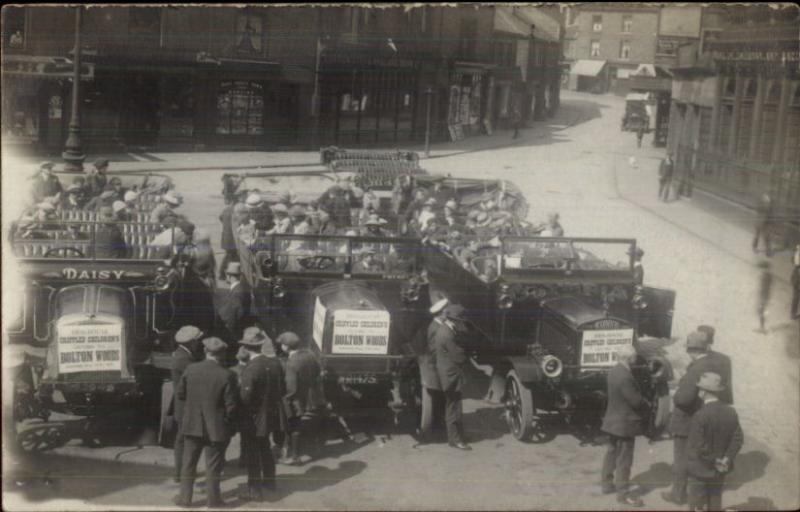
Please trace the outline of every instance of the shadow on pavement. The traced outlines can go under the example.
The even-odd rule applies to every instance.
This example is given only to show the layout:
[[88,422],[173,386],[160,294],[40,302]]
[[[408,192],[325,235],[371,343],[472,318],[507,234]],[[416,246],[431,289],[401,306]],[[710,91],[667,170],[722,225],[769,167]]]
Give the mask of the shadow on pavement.
[[778,338],[782,340],[788,357],[792,359],[800,359],[800,321],[795,320],[774,326],[770,329]]
[[750,451],[745,453],[741,453],[735,458],[734,469],[727,477],[725,483],[725,490],[736,490],[745,484],[759,479],[765,475],[767,466],[772,458],[766,453],[762,451]]
[[672,473],[670,464],[663,462],[659,462],[651,465],[649,469],[635,476],[631,480],[632,484],[637,486],[637,494],[644,496],[656,489],[670,486],[672,482]]
[[770,498],[762,497],[752,497],[748,497],[747,502],[734,505],[725,506],[725,510],[760,511],[774,511],[779,509]]

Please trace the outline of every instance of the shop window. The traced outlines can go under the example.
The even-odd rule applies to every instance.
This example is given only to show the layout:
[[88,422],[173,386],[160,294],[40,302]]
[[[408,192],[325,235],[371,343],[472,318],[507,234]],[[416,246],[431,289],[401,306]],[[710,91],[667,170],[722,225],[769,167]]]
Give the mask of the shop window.
[[263,135],[264,89],[262,83],[243,81],[227,81],[221,83],[217,98],[217,122],[216,133],[222,135]]
[[757,80],[751,79],[746,82],[745,92],[744,95],[744,99],[752,101],[756,98],[758,85]]
[[26,40],[25,22],[26,8],[9,6],[3,9],[3,48],[11,50],[20,50],[25,48]]
[[619,55],[620,59],[625,60],[629,60],[630,58],[630,52],[631,48],[630,46],[630,42],[626,41],[622,41],[620,44],[620,53]]
[[592,29],[594,32],[598,32],[602,31],[602,16],[600,15],[593,15],[592,18]]
[[165,76],[162,81],[161,90],[161,109],[162,117],[160,125],[160,135],[165,136],[192,136],[194,129],[194,117],[195,111],[194,96],[191,79],[187,77],[173,76]]
[[622,32],[625,33],[631,33],[632,29],[632,16],[630,15],[623,15],[622,20]]
[[237,18],[236,31],[237,36],[235,50],[240,53],[261,55],[263,50],[263,19],[260,15],[256,15],[248,13],[240,13]]
[[769,89],[769,91],[766,97],[765,103],[777,105],[779,103],[781,94],[781,85],[778,83],[773,83]]
[[730,137],[732,125],[733,111],[733,105],[729,104],[725,104],[721,106],[720,115],[718,145],[719,149],[725,153],[727,153],[729,148]]
[[725,83],[723,91],[723,97],[727,97],[732,98],[735,96],[736,88],[736,81],[734,77],[730,77],[725,79]]
[[600,55],[600,42],[598,41],[591,41],[591,51],[590,56],[593,57],[599,57]]

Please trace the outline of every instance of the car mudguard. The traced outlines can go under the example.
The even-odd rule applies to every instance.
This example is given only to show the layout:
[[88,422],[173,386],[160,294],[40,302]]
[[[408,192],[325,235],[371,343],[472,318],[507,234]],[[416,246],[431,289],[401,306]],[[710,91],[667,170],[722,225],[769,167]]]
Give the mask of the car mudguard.
[[537,382],[543,379],[543,375],[542,370],[537,360],[529,356],[513,356],[504,359],[511,365],[507,370],[511,369],[515,370],[521,381],[526,384]]

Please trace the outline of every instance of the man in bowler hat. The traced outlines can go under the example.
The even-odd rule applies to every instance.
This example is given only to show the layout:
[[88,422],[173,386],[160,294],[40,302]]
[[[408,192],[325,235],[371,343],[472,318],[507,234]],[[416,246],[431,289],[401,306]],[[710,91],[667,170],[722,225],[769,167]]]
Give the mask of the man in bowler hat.
[[721,498],[726,474],[733,470],[733,463],[743,444],[743,434],[736,411],[729,405],[720,400],[720,395],[725,389],[719,374],[708,372],[702,374],[697,384],[699,398],[704,404],[691,419],[687,445],[688,492],[690,509],[694,511],[723,511]]
[[449,445],[455,448],[468,451],[472,449],[464,440],[462,413],[462,393],[464,378],[464,372],[469,360],[464,349],[459,343],[459,324],[464,310],[462,306],[455,304],[448,304],[436,317],[434,322],[438,324],[429,341],[433,348],[437,374],[445,399],[445,420]]
[[272,364],[262,351],[264,343],[272,343],[271,339],[258,327],[247,327],[239,343],[249,354],[248,364],[242,369],[241,376],[240,396],[243,409],[242,414],[241,435],[248,438],[245,444],[248,452],[246,455],[248,475],[247,492],[239,496],[246,501],[263,501],[263,492],[275,490],[275,462],[270,445],[270,433],[280,425],[280,409],[284,376],[280,363]]
[[226,275],[229,286],[228,290],[221,290],[221,294],[219,302],[219,315],[226,327],[232,339],[240,339],[243,333],[245,321],[250,314],[251,300],[251,290],[247,283],[241,280],[241,263],[237,262],[229,262],[226,271]]
[[709,325],[700,325],[696,330],[700,332],[705,333],[708,339],[709,345],[707,356],[710,366],[713,367],[715,373],[719,374],[722,379],[722,383],[724,390],[720,392],[719,398],[724,402],[730,405],[733,404],[732,366],[730,357],[713,349],[713,345],[715,336],[715,328]]
[[675,505],[685,505],[687,500],[687,466],[686,451],[690,420],[692,416],[700,407],[702,403],[698,396],[697,383],[701,375],[705,372],[714,370],[713,361],[707,357],[709,345],[707,334],[695,330],[687,337],[686,350],[692,361],[688,366],[686,372],[680,380],[673,399],[674,407],[670,420],[669,429],[673,437],[673,479],[671,491],[660,494],[663,499]]
[[618,503],[641,508],[644,504],[640,498],[630,493],[629,482],[635,447],[635,437],[643,434],[645,413],[648,407],[647,401],[643,397],[640,388],[631,371],[631,365],[636,361],[637,353],[633,345],[622,347],[617,356],[617,365],[610,370],[607,376],[607,404],[602,423],[602,431],[608,434],[608,443],[602,470],[602,490],[604,494],[617,493]]
[[238,392],[235,374],[221,365],[228,345],[215,336],[203,340],[206,357],[203,361],[191,364],[186,369],[179,383],[176,396],[185,403],[181,425],[181,434],[185,436],[181,475],[181,494],[173,499],[174,504],[183,507],[191,507],[194,482],[196,478],[197,465],[201,452],[205,453],[207,493],[207,506],[212,507],[224,506],[220,490],[220,478],[225,464],[225,452],[235,427],[235,423],[238,405]]

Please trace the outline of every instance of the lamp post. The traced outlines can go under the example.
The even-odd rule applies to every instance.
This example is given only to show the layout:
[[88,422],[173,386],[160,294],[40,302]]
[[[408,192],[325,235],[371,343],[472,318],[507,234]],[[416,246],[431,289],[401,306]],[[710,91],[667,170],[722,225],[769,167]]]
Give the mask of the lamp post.
[[76,7],[75,24],[75,47],[73,59],[73,71],[71,107],[71,113],[67,139],[65,145],[65,149],[62,156],[65,161],[64,170],[68,172],[82,172],[85,158],[80,137],[80,118],[79,114],[80,102],[81,55],[81,23],[82,7]]
[[430,139],[431,117],[431,106],[433,91],[432,87],[428,86],[425,92],[427,98],[426,119],[425,142],[425,157],[428,158],[430,157]]

